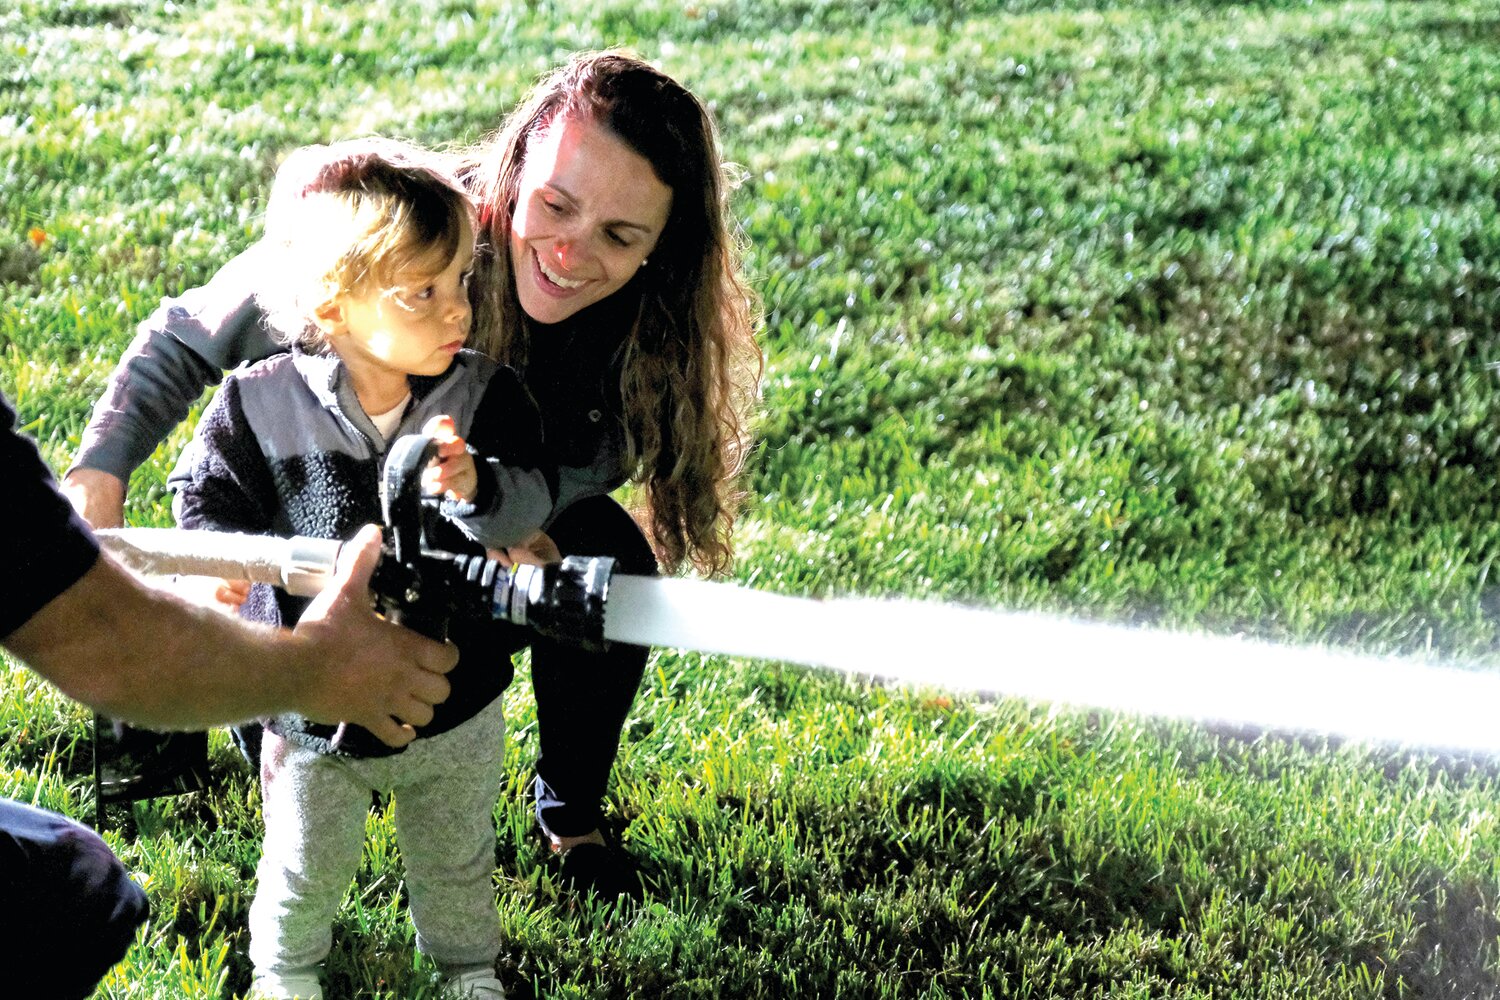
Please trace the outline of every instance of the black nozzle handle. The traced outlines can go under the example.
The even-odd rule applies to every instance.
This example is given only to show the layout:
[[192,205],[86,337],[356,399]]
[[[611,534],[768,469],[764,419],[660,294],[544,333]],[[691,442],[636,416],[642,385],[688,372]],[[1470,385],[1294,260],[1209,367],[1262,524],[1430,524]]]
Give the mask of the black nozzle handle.
[[432,435],[416,434],[399,437],[389,449],[381,479],[382,510],[389,535],[387,541],[394,565],[377,567],[376,589],[389,616],[431,636],[445,637],[449,618],[482,594],[489,599],[479,614],[530,628],[542,635],[596,650],[604,649],[604,606],[615,561],[607,557],[570,556],[545,566],[518,565],[507,571],[492,561],[428,550],[422,516],[421,476],[438,451],[438,443]]
[[439,445],[432,435],[413,434],[400,436],[389,448],[381,480],[382,514],[389,533],[387,541],[399,562],[408,566],[415,565],[421,553],[424,542],[421,509],[421,475],[436,453]]

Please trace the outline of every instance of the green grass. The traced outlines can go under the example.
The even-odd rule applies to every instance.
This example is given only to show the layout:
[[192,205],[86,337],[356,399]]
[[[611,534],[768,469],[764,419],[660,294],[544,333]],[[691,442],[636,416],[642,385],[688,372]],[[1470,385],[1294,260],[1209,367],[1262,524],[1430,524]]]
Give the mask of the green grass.
[[[744,179],[734,199],[766,317],[767,378],[737,575],[784,593],[907,595],[1446,659],[1495,670],[1500,443],[1494,319],[1500,308],[1500,16],[1485,2],[835,3],[823,0],[486,4],[439,0],[377,8],[280,3],[21,0],[0,11],[0,383],[55,466],[64,467],[115,358],[158,298],[199,282],[255,236],[274,164],[296,144],[373,131],[438,142],[477,140],[541,73],[576,48],[628,44],[710,100]],[[555,887],[523,793],[537,741],[526,672],[508,694],[510,784],[497,809],[502,976],[512,997],[733,996],[1475,999],[1500,995],[1500,789],[1494,764],[1019,702],[870,687],[791,666],[660,651],[628,723],[609,811],[654,885],[642,906],[575,905]],[[214,738],[214,789],[120,814],[112,842],[149,890],[157,919],[99,994],[110,997],[232,997],[248,984],[245,917],[258,850],[258,792],[224,740]],[[360,880],[341,911],[329,970],[335,996],[431,997],[432,967],[414,957],[389,817],[375,813]],[[0,793],[88,817],[87,715],[14,666],[0,689]],[[133,481],[129,520],[167,524],[162,482],[184,430]]]

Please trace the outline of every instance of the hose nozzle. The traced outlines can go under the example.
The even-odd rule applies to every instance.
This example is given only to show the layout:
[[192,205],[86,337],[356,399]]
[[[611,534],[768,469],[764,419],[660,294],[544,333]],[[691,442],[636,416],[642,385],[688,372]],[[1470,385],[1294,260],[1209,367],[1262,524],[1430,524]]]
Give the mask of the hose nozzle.
[[414,589],[378,579],[382,572],[401,565],[389,558],[377,568],[377,593],[421,596],[436,600],[450,615],[477,620],[500,620],[528,628],[540,635],[598,651],[605,647],[604,628],[605,604],[615,563],[610,557],[567,556],[559,563],[541,565],[519,564],[507,569],[494,559],[423,550]]
[[595,651],[605,646],[604,631],[605,605],[615,561],[608,557],[567,556],[561,562],[542,565],[521,564],[512,567],[502,609],[500,587],[496,588],[492,614],[518,625],[527,626],[547,637],[568,641]]

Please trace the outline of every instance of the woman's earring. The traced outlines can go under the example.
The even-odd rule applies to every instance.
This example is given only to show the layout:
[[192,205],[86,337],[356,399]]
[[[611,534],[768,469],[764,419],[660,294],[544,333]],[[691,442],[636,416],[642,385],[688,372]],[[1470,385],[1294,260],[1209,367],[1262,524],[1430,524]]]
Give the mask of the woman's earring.
[[638,266],[641,267],[645,267],[649,262],[649,258],[644,258]]

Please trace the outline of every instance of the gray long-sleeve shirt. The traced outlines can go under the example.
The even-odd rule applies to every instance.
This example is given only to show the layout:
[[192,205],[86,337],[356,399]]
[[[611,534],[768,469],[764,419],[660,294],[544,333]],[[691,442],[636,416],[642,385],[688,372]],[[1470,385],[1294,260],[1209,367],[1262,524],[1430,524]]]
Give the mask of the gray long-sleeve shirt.
[[[254,293],[272,279],[265,248],[257,243],[229,262],[205,284],[166,300],[140,325],[92,414],[73,465],[111,473],[123,481],[150,456],[157,444],[184,418],[205,387],[219,383],[226,369],[285,351],[267,327]],[[531,357],[521,377],[541,408],[546,448],[559,469],[555,513],[582,497],[608,493],[626,480],[623,410],[620,399],[621,323],[607,300],[564,323],[534,330]]]

